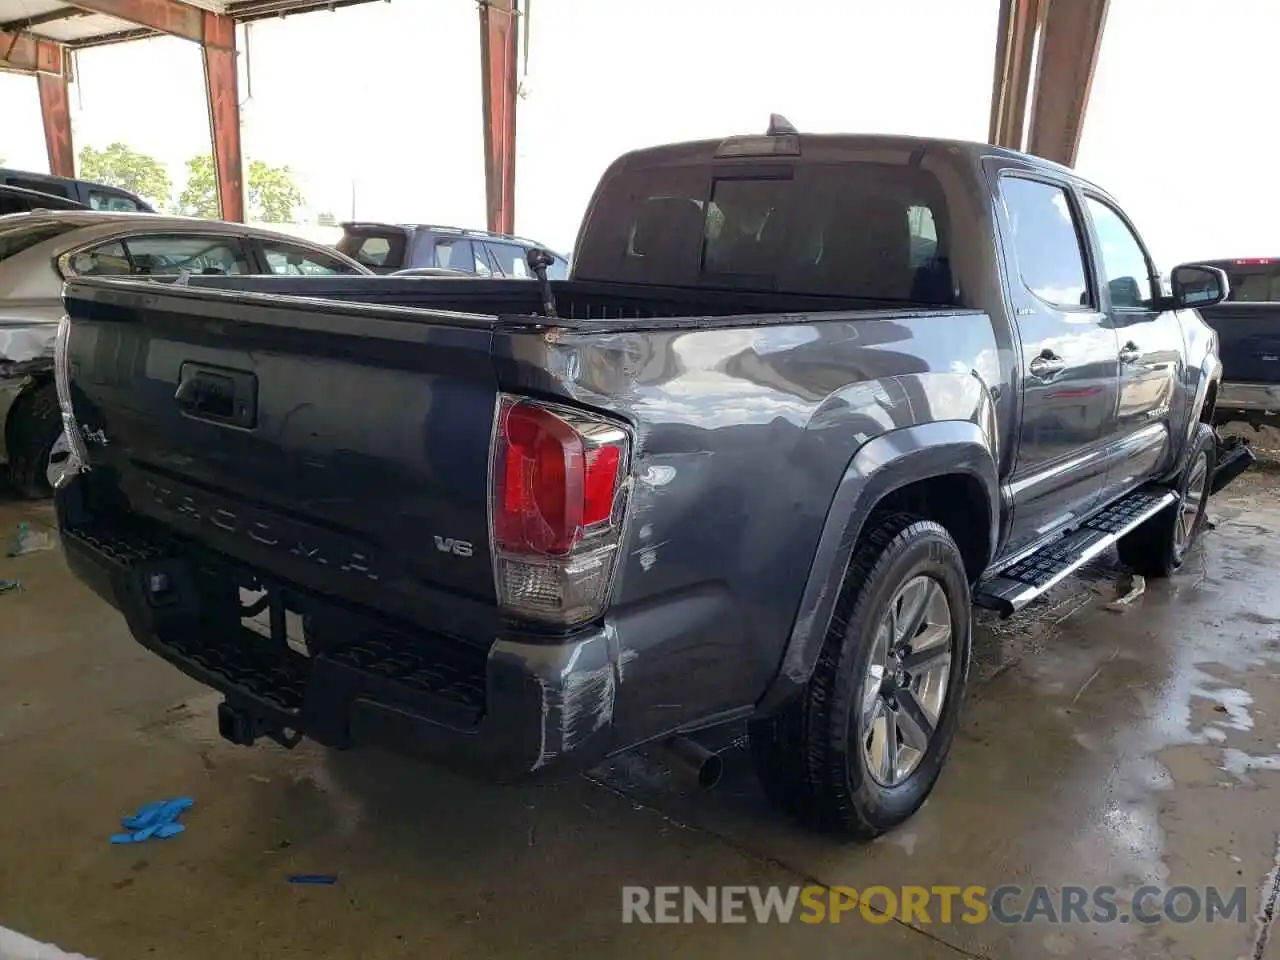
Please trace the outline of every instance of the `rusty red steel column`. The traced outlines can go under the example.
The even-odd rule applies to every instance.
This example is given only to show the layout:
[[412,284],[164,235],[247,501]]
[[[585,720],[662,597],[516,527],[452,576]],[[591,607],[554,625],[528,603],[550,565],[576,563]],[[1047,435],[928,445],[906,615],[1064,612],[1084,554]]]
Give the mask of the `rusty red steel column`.
[[1033,60],[1038,32],[1047,0],[1001,0],[989,125],[989,143],[1021,151],[1026,149],[1027,107],[1031,89]]
[[202,49],[217,191],[221,219],[244,223],[245,206],[236,48],[235,22],[227,16],[204,12]]
[[514,230],[516,158],[516,104],[517,100],[518,0],[480,0],[479,7],[481,38],[482,99],[485,163],[487,228],[492,231],[511,234]]
[[43,72],[37,73],[37,82],[50,174],[70,178],[75,176],[75,162],[69,106],[69,75],[67,71],[67,58],[62,56],[63,70],[56,74]]
[[1042,27],[1028,148],[1030,153],[1070,166],[1075,164],[1110,0],[1047,0],[1048,6]]

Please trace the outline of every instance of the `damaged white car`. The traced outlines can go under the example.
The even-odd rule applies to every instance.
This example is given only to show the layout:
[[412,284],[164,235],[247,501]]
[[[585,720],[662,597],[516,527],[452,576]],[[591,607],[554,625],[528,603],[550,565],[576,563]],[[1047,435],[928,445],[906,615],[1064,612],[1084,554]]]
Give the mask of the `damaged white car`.
[[64,280],[74,276],[134,276],[176,277],[182,274],[276,274],[324,276],[371,273],[368,269],[332,248],[287,235],[242,224],[145,214],[98,211],[62,210],[0,215],[0,465],[7,464],[10,487],[22,497],[37,498],[49,495],[70,453],[64,437],[53,377],[53,344],[62,311],[61,291]]

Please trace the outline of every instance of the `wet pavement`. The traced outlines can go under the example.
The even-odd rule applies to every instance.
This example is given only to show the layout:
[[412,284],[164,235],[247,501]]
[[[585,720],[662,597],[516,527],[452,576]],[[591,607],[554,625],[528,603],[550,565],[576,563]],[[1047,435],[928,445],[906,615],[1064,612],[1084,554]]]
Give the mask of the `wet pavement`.
[[[937,791],[915,819],[876,844],[855,845],[807,834],[766,805],[733,730],[725,731],[726,778],[713,792],[696,792],[652,758],[633,755],[564,782],[495,789],[380,753],[331,753],[315,746],[235,748],[215,737],[216,697],[134,644],[119,617],[68,575],[56,550],[0,561],[0,579],[21,579],[23,589],[0,596],[0,926],[98,958],[309,957],[771,957],[803,949],[813,957],[986,958],[1084,957],[1280,960],[1280,933],[1269,929],[1280,887],[1280,500],[1280,472],[1246,475],[1211,503],[1218,525],[1173,581],[1148,583],[1144,595],[1119,613],[1104,609],[1116,590],[1112,570],[1095,568],[1009,622],[982,619],[961,732]],[[1246,891],[1244,921],[1053,923],[944,922],[935,904],[928,923],[845,914],[840,923],[625,925],[620,922],[623,884],[832,886],[1045,886],[1116,887],[1120,914],[1128,915],[1127,896],[1143,884]],[[164,842],[112,847],[106,842],[121,817],[149,799],[194,796],[185,834]],[[47,507],[0,502],[0,532],[51,522]],[[337,875],[333,886],[293,886],[286,879],[296,873]],[[1024,895],[1006,901],[1014,913],[1026,906]]]

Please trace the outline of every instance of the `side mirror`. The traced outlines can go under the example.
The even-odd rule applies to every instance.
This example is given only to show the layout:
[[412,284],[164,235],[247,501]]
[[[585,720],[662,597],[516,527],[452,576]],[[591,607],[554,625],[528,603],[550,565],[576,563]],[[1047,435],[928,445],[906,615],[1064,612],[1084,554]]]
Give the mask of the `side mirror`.
[[1171,282],[1172,290],[1171,305],[1173,309],[1185,309],[1211,306],[1226,300],[1230,291],[1230,285],[1226,272],[1218,268],[1195,264],[1184,264],[1174,268],[1171,274]]

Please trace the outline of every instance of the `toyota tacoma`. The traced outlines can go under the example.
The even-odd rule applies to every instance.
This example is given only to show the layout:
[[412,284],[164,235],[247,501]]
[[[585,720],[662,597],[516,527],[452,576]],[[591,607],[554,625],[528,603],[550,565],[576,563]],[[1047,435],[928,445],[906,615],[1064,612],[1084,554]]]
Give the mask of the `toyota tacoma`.
[[69,566],[122,613],[138,642],[222,694],[219,731],[236,743],[386,744],[504,780],[547,769],[584,766],[643,744],[677,743],[720,723],[748,721],[752,756],[768,794],[808,824],[867,839],[916,812],[935,785],[954,737],[970,665],[973,604],[1012,613],[1114,544],[1129,567],[1149,577],[1174,573],[1204,527],[1207,497],[1252,461],[1247,447],[1221,448],[1210,425],[1221,373],[1214,334],[1196,314],[1229,292],[1222,270],[1193,264],[1174,268],[1168,293],[1143,241],[1115,200],[1068,168],[989,145],[890,136],[802,135],[777,117],[766,135],[662,146],[621,156],[600,180],[581,227],[570,279],[190,277],[165,288],[139,281],[74,278],[66,285],[55,376],[75,460],[55,496]]

